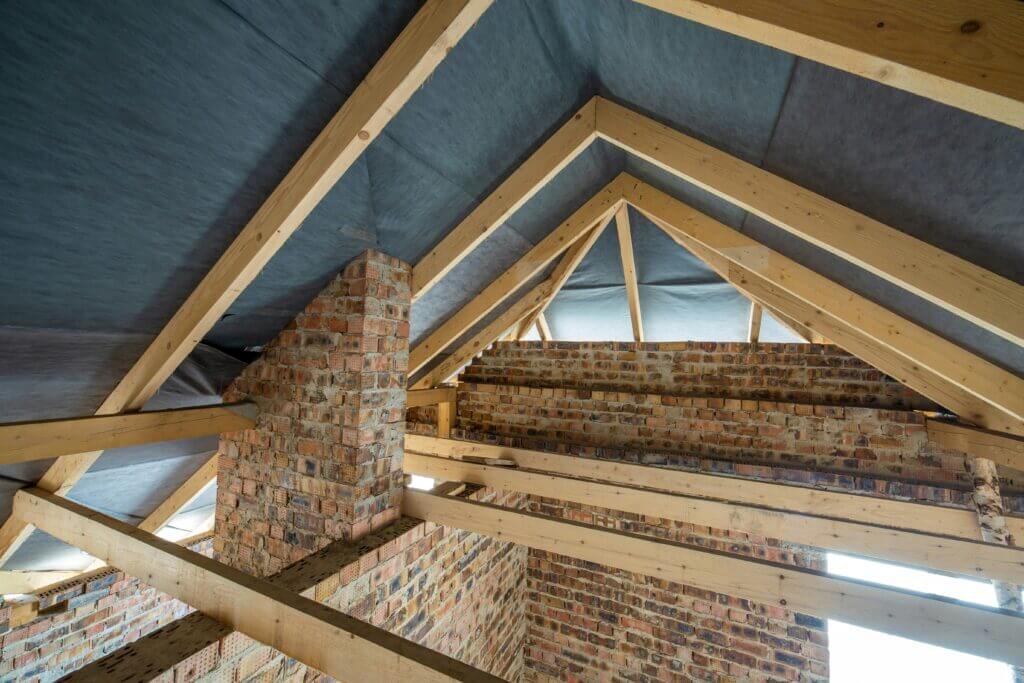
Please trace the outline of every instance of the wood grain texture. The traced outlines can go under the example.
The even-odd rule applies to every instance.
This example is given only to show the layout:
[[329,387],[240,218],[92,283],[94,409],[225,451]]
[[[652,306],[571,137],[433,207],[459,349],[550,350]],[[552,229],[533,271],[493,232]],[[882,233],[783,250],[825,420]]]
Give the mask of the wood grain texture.
[[441,403],[454,401],[456,397],[456,388],[453,386],[449,387],[441,387],[418,390],[411,390],[407,391],[406,407],[411,408],[437,404]]
[[1024,287],[987,270],[730,155],[620,105],[601,99],[598,103],[598,134],[603,138],[809,242],[990,331],[1020,345],[1024,345]]
[[[779,254],[752,239],[640,181],[635,181],[627,192],[627,200],[646,214],[653,216],[671,231],[683,233],[729,261],[729,281],[813,329],[818,329],[816,319],[829,318],[867,338],[881,353],[899,357],[905,369],[894,377],[971,421],[993,429],[1015,433],[1024,432],[1024,380]],[[772,288],[788,293],[811,309],[798,312],[772,296]],[[923,376],[931,391],[936,385],[944,388],[942,400],[913,384],[915,376]],[[825,337],[843,346],[844,342],[837,338],[833,325],[831,331],[821,330]],[[852,353],[873,364],[875,360],[845,346]],[[977,399],[996,410],[977,409]],[[957,405],[948,402],[952,395]],[[875,365],[890,374],[887,368]]]
[[412,278],[412,295],[414,301],[424,294],[470,253],[474,248],[491,234],[594,141],[596,124],[596,100],[591,100],[550,137],[521,165],[414,266]]
[[397,680],[498,682],[498,678],[368,624],[267,581],[252,576],[40,489],[21,490],[15,495],[14,514],[59,539],[84,550],[152,586],[192,606],[208,616],[330,676],[343,681]]
[[661,579],[714,591],[827,619],[833,618],[860,626],[1015,664],[1024,663],[1024,615],[829,576],[824,573],[704,550],[674,542],[461,499],[455,499],[417,491],[406,491],[403,503],[404,514],[526,546]]
[[835,0],[812,2],[805,0],[635,0],[640,3],[814,61],[1020,128],[1024,127],[1024,9],[1013,0],[932,0],[922,3],[899,0]]
[[1024,438],[1018,437],[941,420],[928,419],[926,425],[929,440],[945,448],[957,450],[972,458],[982,458],[990,460],[1000,466],[1024,471]]
[[749,315],[747,341],[750,343],[757,343],[759,339],[762,321],[763,307],[758,303],[752,300]]
[[[405,438],[405,448],[412,452],[451,458],[472,456],[513,460],[520,467],[561,475],[585,477],[617,482],[624,485],[665,491],[677,494],[730,501],[743,504],[784,510],[794,513],[825,516],[856,522],[972,541],[979,539],[977,519],[974,511],[900,501],[859,494],[837,492],[794,485],[683,471],[665,468],[555,454],[547,452],[407,434]],[[1008,528],[1017,537],[1024,538],[1024,517],[1006,517]]]
[[409,353],[409,374],[416,373],[438,354],[462,336],[507,298],[540,272],[554,259],[586,235],[589,228],[609,211],[610,206],[621,198],[621,187],[613,181],[584,204],[509,268],[486,287],[475,297],[414,347]]
[[644,341],[643,327],[635,262],[633,250],[632,236],[627,205],[623,204],[617,210],[615,214],[615,220],[621,260],[634,340],[639,343]]
[[27,423],[0,424],[0,464],[28,461],[95,450],[99,451],[157,442],[206,436],[246,429],[255,425],[255,404],[237,404],[230,406],[206,406],[171,410],[76,418]]
[[[97,411],[101,415],[139,410],[153,395],[342,176],[488,8],[494,0],[428,0],[269,197]],[[64,496],[102,454],[100,450],[59,457],[36,484],[43,489]],[[0,563],[5,562],[32,531],[12,517],[0,529]]]
[[589,479],[573,478],[544,470],[498,467],[443,457],[419,454],[407,449],[403,461],[405,472],[447,481],[457,481],[481,485],[503,491],[518,492],[658,518],[675,520],[697,525],[738,531],[811,546],[961,574],[983,579],[996,579],[1017,583],[1024,582],[1024,549],[924,533],[912,529],[891,527],[790,511],[781,499],[771,508],[695,496],[684,496],[613,480],[593,480],[586,470],[587,461],[579,462],[578,475]]

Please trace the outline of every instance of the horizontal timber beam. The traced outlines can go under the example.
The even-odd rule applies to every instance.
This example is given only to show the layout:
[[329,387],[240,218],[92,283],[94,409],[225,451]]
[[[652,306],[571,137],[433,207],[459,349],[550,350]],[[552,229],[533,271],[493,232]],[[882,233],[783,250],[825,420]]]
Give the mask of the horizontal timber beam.
[[190,605],[210,617],[339,680],[501,681],[496,677],[349,616],[265,580],[254,577],[40,489],[27,489],[16,493],[13,514],[53,536],[107,562]]
[[33,422],[0,424],[0,465],[49,458],[63,455],[133,446],[149,443],[207,436],[251,428],[255,423],[257,408],[252,402],[238,404],[206,406],[169,410],[94,416]]
[[[929,440],[945,448],[961,451],[973,458],[982,458],[990,460],[998,465],[1024,471],[1024,438],[1008,435],[942,420],[928,419],[925,423]],[[1017,536],[1023,540],[1024,536]]]
[[[99,408],[97,415],[131,412],[141,409],[326,195],[491,5],[494,0],[427,0],[421,8],[267,199]],[[65,496],[99,457],[102,451],[88,451],[59,457],[36,484],[43,489]],[[12,516],[0,528],[0,563],[5,562],[28,537],[32,530]]]
[[[966,419],[991,429],[1024,435],[1024,380],[774,251],[764,245],[636,179],[627,191],[626,199],[672,235],[681,234],[728,261],[729,281],[756,299],[810,327],[832,341]],[[849,335],[867,340],[868,354],[846,343],[835,327],[843,328]],[[783,296],[774,296],[772,290],[778,290]],[[792,303],[779,301],[787,296]]]
[[456,400],[457,392],[455,386],[449,387],[439,387],[427,389],[412,390],[407,391],[406,408],[412,408],[451,402]]
[[1024,129],[1024,50],[1020,38],[1024,33],[1024,9],[1011,0],[931,0],[925,4],[900,0],[831,0],[827,2],[809,2],[805,0],[635,0],[642,4],[811,60],[1013,126]]
[[578,523],[468,500],[445,497],[408,489],[403,498],[403,513],[435,523],[490,536],[500,540],[685,585],[689,585],[824,618],[834,619],[911,639],[1019,665],[1024,663],[1024,613],[993,609],[832,576],[819,572],[706,550],[666,540]]
[[[405,472],[447,481],[457,481],[481,485],[503,491],[518,492],[658,518],[675,520],[703,526],[734,530],[811,546],[988,579],[997,579],[1014,583],[1024,583],[1024,549],[923,533],[912,529],[881,526],[791,511],[782,507],[767,508],[727,501],[669,493],[649,488],[632,486],[616,480],[601,481],[573,478],[543,470],[507,468],[415,453],[407,449],[403,461]],[[586,476],[594,476],[586,468],[590,461],[581,461],[578,470]]]
[[577,210],[445,322],[419,342],[409,353],[409,374],[415,374],[437,355],[463,335],[507,298],[540,272],[554,259],[586,235],[589,229],[611,211],[621,200],[624,184],[618,180],[613,180]]
[[1020,345],[1024,345],[1024,287],[900,231],[839,204],[620,105],[600,98],[597,105],[598,134],[604,139],[712,193],[809,242],[990,331]]
[[[407,451],[450,458],[469,456],[513,460],[519,467],[566,476],[581,476],[615,482],[630,486],[711,499],[726,500],[748,505],[785,510],[792,513],[826,516],[838,519],[972,541],[979,538],[977,516],[974,511],[899,501],[860,494],[837,492],[789,484],[766,482],[722,475],[716,475],[558,454],[472,442],[409,434],[404,438]],[[1016,538],[1024,538],[1024,517],[1006,517],[1008,528]]]

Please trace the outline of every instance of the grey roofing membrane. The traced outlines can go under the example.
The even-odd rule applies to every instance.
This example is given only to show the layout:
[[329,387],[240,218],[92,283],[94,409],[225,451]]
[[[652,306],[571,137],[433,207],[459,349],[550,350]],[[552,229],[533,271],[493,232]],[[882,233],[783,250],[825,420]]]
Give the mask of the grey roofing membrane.
[[[420,6],[411,0],[106,0],[7,0],[0,13],[0,422],[92,413]],[[211,401],[244,364],[232,356],[270,340],[353,257],[370,246],[415,263],[592,95],[608,97],[1020,283],[1024,276],[1024,132],[622,0],[497,0],[211,331],[193,359],[197,376],[213,378],[174,393],[178,401]],[[600,141],[582,154],[412,309],[413,339],[421,339],[623,169],[1019,374],[1024,373],[1024,351]],[[744,336],[747,304],[709,270],[632,211],[633,234],[648,339],[736,339]],[[87,504],[129,519],[139,518],[198,465],[209,444],[105,456],[72,494]],[[614,227],[604,236],[550,308],[549,323],[559,338],[629,338],[629,323]],[[32,480],[43,465],[1,470],[0,516],[12,490]],[[57,563],[55,550],[34,538],[12,562],[27,568]],[[766,321],[763,339],[786,339],[789,332]],[[101,475],[126,494],[105,494]]]

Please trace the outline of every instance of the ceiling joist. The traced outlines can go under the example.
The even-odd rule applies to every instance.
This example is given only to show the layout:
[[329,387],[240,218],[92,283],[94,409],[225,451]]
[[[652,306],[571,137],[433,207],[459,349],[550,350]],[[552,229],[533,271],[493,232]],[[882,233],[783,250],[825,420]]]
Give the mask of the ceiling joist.
[[640,3],[816,62],[1024,129],[1024,48],[1020,39],[1024,32],[1024,14],[1019,3],[1005,0],[931,0],[925,4],[899,0],[832,0],[828,2],[808,2],[804,0],[635,0]]
[[619,531],[463,499],[455,499],[407,489],[402,502],[404,514],[534,548],[664,580],[700,588],[827,619],[835,619],[919,641],[1016,664],[1023,664],[1024,615],[831,576],[825,573],[711,551],[648,536]]
[[[827,549],[972,576],[981,579],[997,579],[1013,583],[1024,583],[1024,549],[920,532],[911,528],[913,521],[908,518],[898,528],[790,510],[784,498],[786,487],[777,485],[777,498],[771,508],[695,495],[685,496],[632,485],[617,478],[597,477],[589,468],[590,460],[578,458],[576,478],[543,469],[501,467],[440,456],[419,454],[407,449],[403,461],[404,472],[447,481],[466,482],[508,492],[516,492],[658,518],[665,518],[697,525],[737,531]],[[664,478],[672,479],[669,471]]]
[[201,555],[40,489],[21,490],[15,495],[14,515],[51,535],[144,580],[148,584],[192,606],[208,616],[339,680],[389,680],[498,682],[498,678],[274,584]]

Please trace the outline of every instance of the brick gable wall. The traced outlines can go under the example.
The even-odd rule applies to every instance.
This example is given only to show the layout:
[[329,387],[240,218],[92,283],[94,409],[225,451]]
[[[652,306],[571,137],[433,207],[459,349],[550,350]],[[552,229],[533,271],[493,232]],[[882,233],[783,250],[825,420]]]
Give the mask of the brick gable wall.
[[684,396],[762,399],[825,405],[860,405],[886,408],[935,409],[935,404],[834,345],[719,342],[626,343],[608,342],[498,342],[478,356],[461,374],[461,382]]

